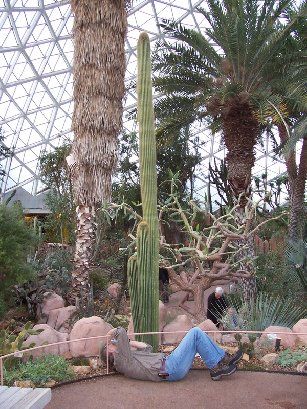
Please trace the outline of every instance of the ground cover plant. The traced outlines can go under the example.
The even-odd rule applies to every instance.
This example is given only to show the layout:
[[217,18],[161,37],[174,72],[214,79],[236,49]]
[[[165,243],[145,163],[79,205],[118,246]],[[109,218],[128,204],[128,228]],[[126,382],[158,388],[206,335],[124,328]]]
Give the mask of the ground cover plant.
[[297,350],[287,349],[286,349],[279,354],[277,361],[278,364],[283,367],[292,367],[296,365],[301,362],[307,361],[307,349],[305,348],[301,348]]
[[74,379],[74,373],[68,362],[62,356],[49,355],[26,362],[21,363],[14,369],[10,370],[6,370],[4,375],[6,384],[10,386],[14,384],[15,381],[27,380],[33,382],[34,385],[38,387],[43,386],[48,382],[53,380],[57,382],[66,381]]

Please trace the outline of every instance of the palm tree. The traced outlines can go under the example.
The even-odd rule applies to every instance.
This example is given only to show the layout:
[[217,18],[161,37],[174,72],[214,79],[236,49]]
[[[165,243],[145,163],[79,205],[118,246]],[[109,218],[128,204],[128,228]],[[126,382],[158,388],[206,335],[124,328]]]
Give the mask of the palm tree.
[[[289,179],[290,206],[289,227],[288,236],[291,241],[303,240],[304,228],[306,217],[306,211],[304,205],[304,199],[307,171],[307,121],[306,117],[307,107],[306,81],[307,79],[306,63],[303,58],[306,54],[307,49],[306,42],[306,34],[307,27],[306,18],[303,17],[296,20],[292,35],[288,37],[284,45],[282,56],[277,55],[275,59],[275,65],[280,73],[279,78],[271,87],[280,95],[282,95],[286,108],[286,112],[283,116],[279,114],[276,119],[280,141],[285,157],[286,166]],[[298,12],[303,15],[305,10],[306,16],[307,6],[304,4],[301,8],[302,10],[291,9],[289,13],[289,18],[293,20]],[[296,156],[297,150],[297,142],[302,139],[302,145],[299,156],[299,162]]]
[[[228,180],[234,196],[239,202],[242,208],[237,217],[244,217],[243,208],[250,193],[251,173],[255,161],[254,150],[257,140],[261,134],[262,124],[266,122],[268,109],[274,107],[283,115],[284,108],[282,96],[272,91],[271,82],[275,81],[280,73],[274,65],[274,57],[280,54],[284,43],[290,35],[296,20],[292,19],[289,23],[282,21],[292,3],[292,0],[267,0],[263,1],[251,0],[207,0],[208,10],[197,9],[204,17],[208,27],[203,34],[174,22],[165,22],[161,25],[173,40],[157,46],[154,68],[157,74],[154,84],[156,90],[163,95],[156,104],[156,112],[160,126],[159,133],[171,134],[197,121],[206,121],[214,131],[220,130],[228,152],[226,158]],[[246,244],[238,243],[243,248],[237,255],[253,258],[253,242]],[[255,291],[255,280],[249,280],[245,285],[245,298],[249,298]],[[252,270],[252,263],[247,263],[245,269]]]
[[282,98],[272,92],[268,78],[273,81],[275,73],[272,57],[280,53],[281,47],[291,32],[295,20],[283,25],[280,20],[284,15],[293,1],[275,0],[258,1],[254,0],[222,0],[208,0],[208,11],[197,9],[205,18],[209,26],[205,31],[205,35],[174,22],[165,22],[162,26],[174,41],[158,45],[154,65],[157,76],[154,82],[156,90],[164,95],[157,103],[156,112],[161,125],[160,132],[172,132],[196,121],[208,120],[214,130],[221,130],[228,153],[226,159],[228,171],[228,179],[235,197],[241,196],[244,204],[244,196],[249,194],[252,168],[255,160],[254,149],[257,139],[261,134],[260,126],[266,107],[273,103],[282,111]]
[[81,299],[86,303],[89,287],[89,271],[94,233],[94,225],[95,210],[99,204],[110,200],[111,188],[111,176],[116,163],[117,136],[122,126],[123,106],[122,102],[125,91],[124,79],[125,71],[125,38],[127,30],[127,10],[128,0],[72,0],[71,4],[74,15],[74,68],[74,108],[72,126],[75,137],[72,148],[72,154],[69,159],[72,172],[74,194],[77,205],[77,232],[75,256],[75,267],[72,274],[73,284],[72,300]]

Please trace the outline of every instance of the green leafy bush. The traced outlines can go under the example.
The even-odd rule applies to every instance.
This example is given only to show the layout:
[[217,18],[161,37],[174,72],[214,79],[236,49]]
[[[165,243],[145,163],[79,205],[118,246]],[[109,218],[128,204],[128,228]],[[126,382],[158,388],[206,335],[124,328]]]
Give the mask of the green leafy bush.
[[43,386],[49,381],[53,380],[57,382],[70,380],[74,378],[74,373],[68,362],[64,358],[60,356],[51,355],[47,355],[47,356],[23,363],[21,363],[16,369],[9,371],[5,371],[5,383],[10,386],[17,380],[29,380],[33,382],[37,386]]
[[279,354],[277,361],[277,363],[283,367],[292,367],[303,361],[307,361],[307,350],[305,349],[301,349],[294,351],[290,349],[286,349]]
[[24,221],[21,207],[16,205],[9,207],[1,203],[0,208],[0,293],[0,297],[2,306],[0,310],[4,311],[5,302],[7,302],[9,297],[9,289],[13,284],[22,283],[34,276],[34,270],[32,266],[28,261],[28,257],[37,242],[37,238],[33,230],[27,226]]

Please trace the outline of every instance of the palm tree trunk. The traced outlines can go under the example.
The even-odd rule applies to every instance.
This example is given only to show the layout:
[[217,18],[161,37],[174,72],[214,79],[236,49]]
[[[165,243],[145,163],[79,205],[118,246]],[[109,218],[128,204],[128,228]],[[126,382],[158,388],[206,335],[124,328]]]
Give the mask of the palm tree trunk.
[[74,15],[74,64],[73,68],[74,76],[74,108],[72,126],[74,133],[74,140],[72,150],[74,165],[72,169],[72,177],[75,200],[78,205],[78,222],[75,259],[75,268],[72,276],[73,284],[72,298],[86,298],[89,287],[89,279],[88,275],[91,259],[92,245],[94,238],[94,219],[95,209],[103,202],[110,201],[111,189],[111,176],[117,160],[117,136],[121,129],[123,109],[122,101],[125,93],[124,77],[125,73],[125,38],[127,30],[127,23],[126,0],[71,0],[71,4]]
[[[286,157],[286,165],[289,178],[290,192],[290,212],[289,219],[288,236],[290,240],[294,241],[303,239],[306,216],[306,210],[304,202],[307,168],[307,137],[304,137],[300,157],[300,161],[298,167],[297,165],[294,150]],[[284,145],[288,140],[288,135],[284,125],[280,124],[278,127],[280,140]]]
[[304,203],[305,188],[306,184],[307,162],[307,138],[304,138],[300,157],[300,161],[297,176],[293,184],[292,189],[290,214],[289,223],[289,238],[292,240],[302,240],[304,236],[304,229],[306,221],[306,209]]
[[[231,187],[234,199],[238,201],[241,206],[237,211],[237,217],[239,222],[243,216],[243,211],[251,192],[251,173],[255,161],[254,148],[259,131],[259,125],[248,102],[246,102],[239,97],[235,97],[231,101],[223,110],[222,119],[223,134],[226,147],[228,151],[226,158],[228,180]],[[247,241],[237,241],[235,244],[238,250],[237,257],[238,261],[244,257],[250,261],[240,263],[240,268],[254,274],[253,260],[255,256],[253,238]],[[256,297],[256,279],[253,277],[242,279],[243,295],[246,302]]]
[[259,126],[257,121],[248,102],[241,101],[239,97],[234,97],[224,108],[222,115],[222,125],[224,141],[228,151],[226,156],[226,160],[228,175],[228,180],[233,192],[234,198],[240,200],[240,204],[244,207],[246,203],[246,197],[250,196],[251,173],[255,160],[254,149],[259,131]]

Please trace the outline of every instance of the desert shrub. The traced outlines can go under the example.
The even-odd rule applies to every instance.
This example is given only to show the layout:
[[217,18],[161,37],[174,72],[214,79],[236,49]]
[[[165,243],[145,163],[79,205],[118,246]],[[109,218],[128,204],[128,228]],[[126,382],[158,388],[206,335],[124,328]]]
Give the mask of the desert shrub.
[[5,378],[6,384],[10,386],[17,380],[29,380],[33,382],[37,386],[43,386],[49,381],[53,380],[57,382],[65,381],[70,380],[74,378],[74,373],[70,365],[63,357],[59,356],[52,355],[48,355],[34,360],[31,360],[25,363],[20,363],[18,367],[10,371],[5,370]]
[[37,238],[33,230],[27,226],[24,221],[21,207],[17,205],[11,207],[1,204],[0,207],[0,290],[1,309],[3,313],[5,309],[5,305],[8,300],[10,292],[9,291],[12,285],[18,283],[22,283],[34,276],[34,270],[32,265],[28,262],[30,254],[37,242]]
[[256,273],[258,289],[262,292],[271,293],[271,294],[286,297],[291,295],[291,298],[300,297],[303,290],[301,283],[297,276],[289,266],[287,259],[284,255],[277,252],[271,251],[267,253],[259,255],[256,260]]
[[306,361],[307,361],[307,350],[305,349],[301,349],[294,351],[290,349],[286,349],[279,354],[277,361],[278,364],[284,367],[291,367],[296,365],[301,362]]
[[70,252],[62,249],[58,249],[46,255],[44,259],[38,262],[36,266],[37,272],[34,280],[30,280],[20,285],[14,286],[14,291],[16,302],[26,304],[30,315],[35,316],[37,305],[42,301],[44,293],[52,290],[66,299],[71,287],[71,272],[73,265],[71,260],[72,256]]
[[96,291],[103,291],[107,288],[108,284],[108,278],[101,270],[95,269],[90,272],[90,279],[92,283],[93,289],[95,294]]
[[242,301],[241,306],[232,305],[232,313],[227,313],[222,319],[223,324],[226,329],[243,329],[248,330],[261,331],[268,327],[273,325],[280,326],[291,327],[298,321],[305,316],[306,310],[304,307],[299,305],[290,298],[283,298],[281,297],[259,292],[255,300],[252,300],[247,303]]

